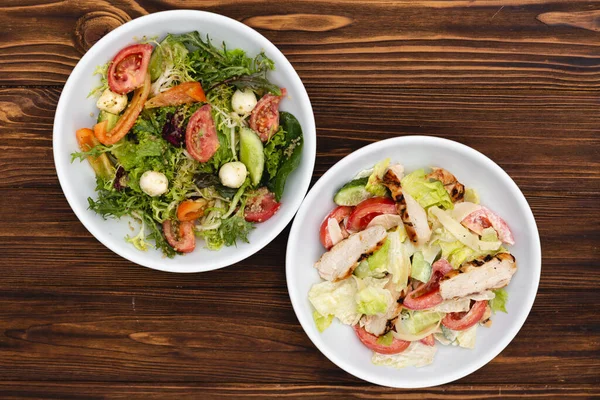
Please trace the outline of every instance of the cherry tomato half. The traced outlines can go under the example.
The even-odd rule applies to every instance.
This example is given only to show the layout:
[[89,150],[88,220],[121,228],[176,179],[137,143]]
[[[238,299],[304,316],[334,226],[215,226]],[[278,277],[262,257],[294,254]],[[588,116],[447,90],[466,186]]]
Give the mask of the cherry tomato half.
[[403,352],[410,344],[410,342],[394,338],[391,345],[387,346],[377,343],[377,339],[378,337],[369,333],[363,328],[362,328],[357,324],[353,326],[353,327],[357,336],[364,345],[371,350],[376,352],[380,354],[397,354]]
[[[353,208],[348,206],[338,206],[325,218],[320,227],[320,240],[322,244],[326,249],[330,249],[333,245],[332,241],[329,234],[328,227],[328,220],[331,218],[335,219],[339,224],[347,217],[352,213]],[[348,234],[345,228],[341,227],[343,236],[347,238]]]
[[122,94],[126,94],[143,85],[148,68],[149,62],[153,48],[150,44],[136,44],[124,48],[115,56],[110,65],[107,76],[110,90],[116,93]]
[[376,197],[365,200],[357,205],[352,213],[349,217],[347,223],[346,228],[353,231],[359,231],[365,229],[371,220],[375,217],[382,214],[397,214],[396,203],[392,200],[385,197]]
[[191,117],[186,129],[186,148],[189,154],[195,159],[200,162],[206,162],[215,154],[219,147],[219,142],[211,112],[211,108],[210,104],[206,104],[198,109]]
[[194,223],[189,221],[185,222],[179,222],[175,220],[167,220],[163,222],[163,232],[168,243],[177,251],[183,253],[187,253],[192,252],[195,248],[196,241],[194,233]]
[[244,212],[245,220],[249,222],[263,222],[269,219],[277,212],[281,205],[275,199],[275,195],[266,188],[264,187],[257,190],[248,198]]
[[258,133],[263,142],[267,142],[275,132],[276,133],[279,126],[279,103],[287,93],[285,88],[281,88],[281,96],[276,96],[270,93],[263,96],[256,105],[251,114],[249,122],[251,128]]

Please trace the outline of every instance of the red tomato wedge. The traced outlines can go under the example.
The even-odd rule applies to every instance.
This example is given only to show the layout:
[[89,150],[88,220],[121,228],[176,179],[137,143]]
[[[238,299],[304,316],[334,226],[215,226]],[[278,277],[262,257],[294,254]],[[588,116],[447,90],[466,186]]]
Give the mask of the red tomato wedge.
[[264,187],[257,190],[248,198],[244,212],[244,217],[247,222],[263,222],[271,218],[280,208],[281,204],[276,201],[274,193],[270,192],[267,188]]
[[116,93],[125,94],[140,87],[144,84],[153,47],[149,44],[135,44],[122,49],[113,59],[108,70],[107,78],[110,90]]
[[199,102],[206,102],[207,100],[206,96],[199,82],[186,82],[171,88],[153,97],[146,102],[145,108],[152,108],[170,106],[175,106]]
[[260,135],[259,136],[263,142],[267,142],[275,132],[276,133],[279,126],[279,104],[283,97],[287,95],[286,88],[281,88],[281,96],[276,96],[270,93],[263,96],[256,105],[251,114],[249,122],[251,128]]
[[[325,218],[320,227],[320,240],[322,244],[325,248],[329,250],[333,245],[328,229],[328,220],[331,218],[335,219],[338,223],[342,223],[342,221],[352,213],[353,208],[348,206],[338,206]],[[343,237],[347,237],[348,233],[343,226],[341,228]]]
[[433,334],[431,334],[422,339],[420,339],[420,342],[428,346],[434,346],[435,344],[435,340]]
[[193,221],[203,216],[204,216],[204,211],[207,205],[207,201],[203,199],[197,200],[186,200],[180,203],[177,210],[177,217],[179,221]]
[[110,145],[116,143],[124,137],[134,125],[137,118],[141,112],[150,92],[151,86],[150,75],[146,74],[143,86],[135,91],[132,99],[124,113],[119,119],[113,128],[109,131],[107,131],[107,127],[108,121],[102,121],[94,126],[94,134],[99,141],[105,145]]
[[481,235],[484,229],[489,227],[493,227],[501,241],[511,245],[515,243],[512,233],[507,224],[499,215],[487,208],[482,206],[479,210],[473,212],[465,217],[461,222],[466,227],[476,233]]
[[182,222],[167,220],[163,222],[163,232],[168,243],[177,251],[183,253],[187,253],[192,252],[195,248],[196,241],[193,228],[195,223],[191,222]]
[[383,197],[376,197],[365,200],[357,205],[351,215],[349,216],[346,227],[348,230],[357,231],[365,229],[371,220],[375,217],[382,214],[397,214],[396,204],[393,200]]
[[[106,179],[112,179],[115,172],[114,166],[106,154],[102,154],[97,157],[88,156],[87,159],[95,172],[96,175]],[[79,146],[82,151],[88,151],[100,144],[94,135],[94,132],[88,128],[83,128],[76,131],[76,135]]]
[[443,300],[439,292],[439,281],[442,277],[453,269],[447,260],[441,259],[432,264],[432,274],[430,280],[426,283],[422,284],[414,290],[407,294],[403,301],[403,306],[412,310],[421,310],[430,308],[442,303]]
[[443,325],[450,329],[459,331],[461,330],[465,330],[473,326],[480,321],[484,314],[488,302],[484,300],[482,301],[476,301],[468,312],[462,312],[448,313],[442,320]]
[[213,119],[211,112],[211,106],[207,104],[198,109],[191,117],[186,129],[186,148],[189,154],[196,160],[200,162],[206,162],[215,154],[219,147],[219,142]]
[[363,328],[361,328],[358,324],[353,326],[356,334],[359,339],[367,348],[380,354],[397,354],[403,352],[410,344],[410,342],[394,338],[391,345],[387,346],[377,343],[377,339],[378,337],[369,333]]

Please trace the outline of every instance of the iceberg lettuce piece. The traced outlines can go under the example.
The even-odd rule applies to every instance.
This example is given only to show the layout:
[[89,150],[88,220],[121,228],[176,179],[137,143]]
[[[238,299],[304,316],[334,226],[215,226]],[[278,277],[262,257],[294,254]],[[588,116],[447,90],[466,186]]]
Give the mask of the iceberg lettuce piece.
[[430,180],[426,178],[426,174],[423,169],[419,169],[403,177],[401,181],[401,185],[404,191],[414,198],[422,207],[426,209],[432,206],[439,206],[445,209],[453,209],[453,203],[449,195],[442,184],[439,180]]
[[489,301],[490,309],[495,313],[499,311],[507,313],[506,307],[506,303],[508,299],[508,292],[503,288],[499,289],[493,290],[492,291],[495,295],[495,297]]
[[322,316],[318,311],[314,311],[313,314],[313,319],[315,322],[317,328],[321,333],[330,326],[333,320],[334,316],[332,315]]
[[367,286],[367,287],[359,291],[356,296],[357,305],[357,309],[361,314],[370,315],[381,315],[385,313],[394,300],[389,290],[375,286]]
[[375,165],[371,174],[365,187],[367,191],[371,193],[376,196],[385,196],[387,192],[386,186],[382,184],[382,179],[390,163],[390,159],[386,158]]
[[395,289],[399,291],[407,287],[411,267],[410,255],[406,245],[401,240],[400,232],[396,231],[388,234],[387,239],[387,243],[389,243],[387,270],[392,276],[392,281],[395,285]]
[[357,307],[355,297],[358,291],[357,284],[355,279],[350,278],[337,282],[332,282],[326,281],[313,285],[308,294],[309,300],[317,312],[323,316],[332,315],[336,317],[343,323],[347,325],[354,325],[359,321],[361,314],[357,311]]

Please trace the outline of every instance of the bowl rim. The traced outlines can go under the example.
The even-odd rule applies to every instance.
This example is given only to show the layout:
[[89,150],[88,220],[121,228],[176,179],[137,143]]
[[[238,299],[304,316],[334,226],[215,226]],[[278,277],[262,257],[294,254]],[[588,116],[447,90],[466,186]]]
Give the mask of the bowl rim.
[[[260,33],[244,23],[223,15],[199,10],[180,9],[158,12],[141,16],[127,22],[108,33],[92,46],[81,58],[74,67],[64,85],[58,102],[53,123],[53,133],[52,140],[54,165],[62,191],[69,205],[79,220],[93,237],[117,255],[139,265],[156,270],[175,273],[200,273],[223,268],[245,260],[260,251],[279,236],[293,218],[301,205],[310,185],[316,158],[316,145],[317,139],[314,112],[307,91],[296,70],[284,54],[268,39]],[[304,142],[302,162],[308,163],[306,172],[298,177],[300,191],[289,200],[288,211],[284,214],[280,212],[274,217],[278,217],[274,226],[259,237],[255,237],[249,247],[239,248],[231,255],[220,261],[199,269],[194,269],[184,266],[161,263],[162,258],[154,259],[143,255],[147,254],[137,250],[128,254],[122,253],[108,236],[103,237],[100,225],[93,222],[87,215],[91,211],[76,206],[76,193],[64,189],[68,186],[67,172],[59,162],[64,146],[59,127],[63,127],[67,112],[67,99],[74,90],[73,86],[97,52],[109,46],[111,42],[122,36],[129,34],[134,30],[145,27],[151,32],[153,23],[173,23],[178,19],[197,19],[201,20],[208,19],[226,27],[234,27],[245,33],[269,54],[276,54],[280,59],[278,65],[285,65],[287,70],[286,79],[292,81],[303,91],[302,96],[306,95],[306,102],[300,102],[308,115],[307,126],[302,126],[304,136],[309,135],[315,139]]]
[[[302,205],[298,211],[290,231],[286,253],[286,281],[291,302],[296,316],[306,334],[319,351],[341,369],[358,378],[378,385],[397,388],[420,388],[437,386],[458,380],[478,370],[500,354],[514,338],[523,326],[532,308],[539,286],[542,262],[540,237],[536,222],[528,202],[520,189],[511,177],[495,162],[480,152],[464,144],[451,140],[433,136],[415,135],[390,138],[369,144],[349,154],[336,163],[321,176],[305,197]],[[305,318],[299,296],[307,296],[309,293],[300,294],[292,280],[292,264],[297,265],[294,261],[290,262],[290,256],[295,246],[301,245],[297,239],[303,219],[309,210],[307,208],[321,192],[326,184],[331,178],[344,170],[352,167],[352,163],[364,153],[376,151],[401,144],[408,145],[441,145],[453,151],[471,153],[477,162],[485,164],[497,173],[515,193],[518,206],[524,210],[527,217],[525,224],[531,226],[535,234],[533,238],[532,258],[536,264],[527,266],[534,269],[536,279],[532,282],[525,301],[520,307],[526,310],[494,346],[490,348],[483,357],[472,363],[463,371],[451,371],[442,376],[433,376],[420,381],[396,383],[380,377],[366,376],[352,364],[344,361],[323,342],[318,339],[313,330],[306,329],[307,324],[313,323],[312,319]]]

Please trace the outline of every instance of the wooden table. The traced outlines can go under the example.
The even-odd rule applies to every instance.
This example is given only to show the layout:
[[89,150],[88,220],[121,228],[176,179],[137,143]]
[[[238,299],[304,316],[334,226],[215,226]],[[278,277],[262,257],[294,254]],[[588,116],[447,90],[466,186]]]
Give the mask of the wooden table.
[[252,26],[276,44],[295,66],[311,96],[318,128],[318,150],[314,180],[345,155],[369,143],[394,136],[420,134],[444,137],[464,143],[491,157],[513,177],[532,206],[542,239],[543,271],[536,303],[523,329],[502,354],[480,370],[452,384],[430,389],[404,391],[382,388],[362,382],[333,365],[311,344],[293,313],[285,285],[285,247],[289,229],[258,254],[230,268],[197,275],[168,274],[136,266],[109,251],[87,232],[66,203],[55,173],[52,156],[52,123],[62,86],[83,52],[106,32],[140,15],[181,6],[179,1],[66,1],[4,0],[0,2],[0,271],[0,398],[236,398],[246,394],[260,398],[282,396],[388,398],[546,397],[551,398],[600,396],[600,268],[598,247],[600,236],[600,1],[510,0],[468,1],[293,1],[187,1],[184,6],[224,14]]

